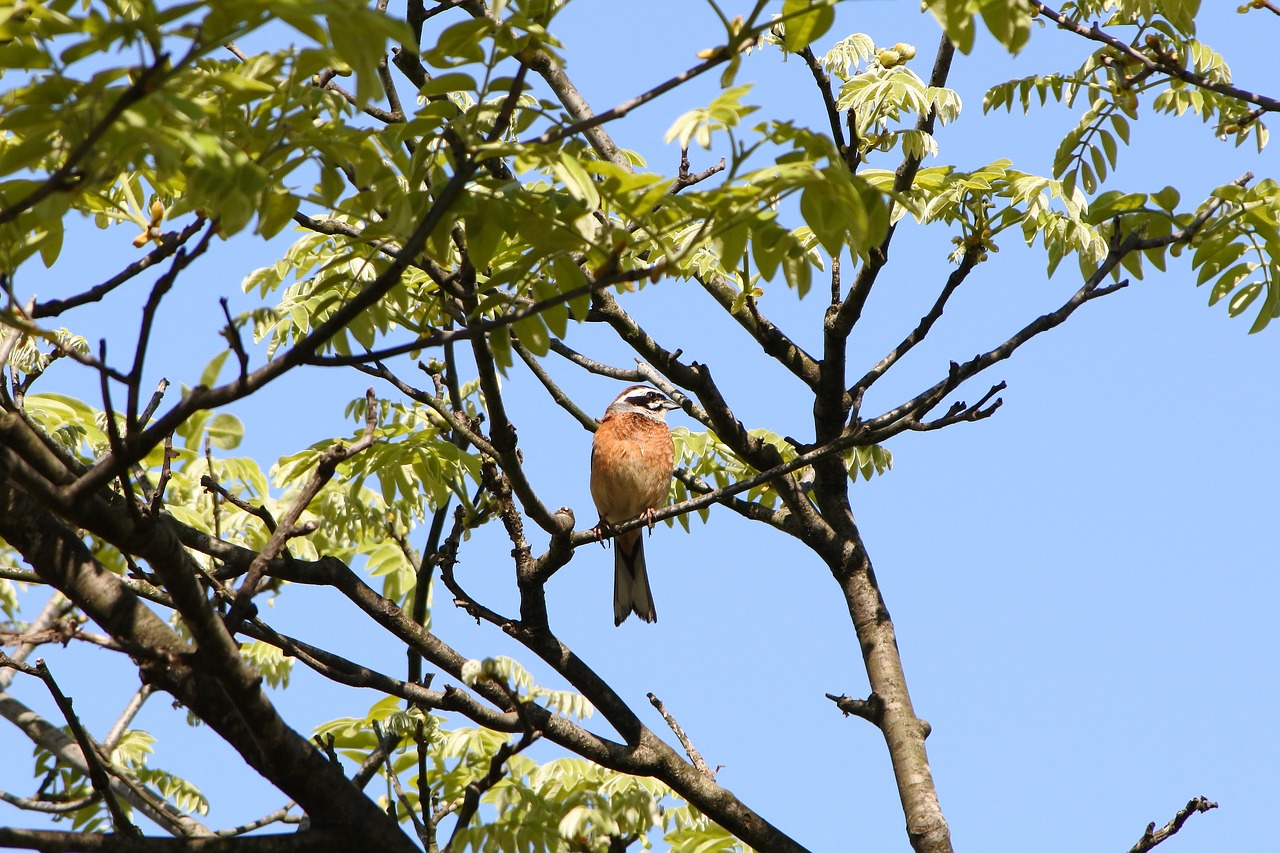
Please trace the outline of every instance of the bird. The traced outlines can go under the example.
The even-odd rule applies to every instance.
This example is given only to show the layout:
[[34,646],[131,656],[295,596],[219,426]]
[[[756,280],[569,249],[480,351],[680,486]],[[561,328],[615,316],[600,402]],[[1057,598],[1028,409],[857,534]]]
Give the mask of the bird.
[[[667,412],[681,407],[658,391],[645,385],[633,385],[621,392],[607,408],[594,437],[591,456],[590,492],[601,519],[595,530],[601,541],[611,526],[639,517],[647,518],[652,529],[654,511],[666,503],[672,473],[674,450],[670,430],[666,422]],[[614,551],[614,608],[615,626],[620,625],[633,612],[643,621],[653,623],[657,618],[647,574],[641,530],[637,528],[616,535]]]

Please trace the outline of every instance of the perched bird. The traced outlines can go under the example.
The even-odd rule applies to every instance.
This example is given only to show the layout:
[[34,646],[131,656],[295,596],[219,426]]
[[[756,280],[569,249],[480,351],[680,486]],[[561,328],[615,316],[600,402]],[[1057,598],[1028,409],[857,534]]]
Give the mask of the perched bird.
[[[609,406],[594,437],[591,460],[590,491],[600,516],[597,532],[602,536],[610,526],[639,517],[647,517],[651,527],[653,512],[667,501],[673,463],[673,445],[666,419],[666,412],[680,406],[649,386],[636,385],[625,389]],[[614,556],[615,571],[614,604],[615,625],[620,625],[633,611],[645,622],[656,622],[656,613],[648,580],[640,528],[617,535]]]

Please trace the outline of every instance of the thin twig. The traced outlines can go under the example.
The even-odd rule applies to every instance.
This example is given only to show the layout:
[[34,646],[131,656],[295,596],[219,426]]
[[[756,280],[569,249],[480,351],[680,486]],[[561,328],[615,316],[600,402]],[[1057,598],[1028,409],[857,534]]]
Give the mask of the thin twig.
[[[110,379],[104,371],[99,374],[101,392],[103,397],[103,409],[111,452],[119,456],[125,455],[126,449],[118,426],[110,392]],[[116,473],[125,502],[131,514],[136,517],[138,513],[128,467],[122,466]],[[107,343],[102,339],[99,343],[100,360],[104,365],[107,360]],[[130,399],[134,395],[131,388]]]
[[401,742],[401,736],[395,733],[387,732],[382,735],[372,751],[367,755],[351,778],[352,783],[361,790],[367,786],[392,751]]
[[239,328],[235,323],[229,312],[228,298],[223,297],[219,300],[227,325],[223,333],[236,357],[239,365],[240,380],[244,382],[248,373],[249,358],[242,341]]
[[646,381],[646,377],[639,370],[619,368],[596,361],[572,349],[558,339],[553,338],[550,342],[550,351],[583,368],[591,373],[624,382],[636,383]]
[[593,431],[598,427],[598,421],[577,406],[552,378],[539,360],[513,335],[511,341],[513,349],[548,392],[555,403],[566,411],[586,429]]
[[23,199],[6,208],[0,208],[0,225],[7,223],[55,192],[69,189],[79,183],[82,177],[77,171],[79,162],[95,150],[100,139],[123,113],[157,88],[159,79],[167,74],[177,73],[178,69],[185,61],[171,65],[169,54],[160,54],[148,65],[139,71],[133,81],[110,106],[99,121],[86,133],[68,154],[63,164]]
[[[386,774],[393,788],[397,798],[407,813],[424,847],[430,846],[433,834],[433,830],[419,817],[418,810],[413,807],[403,789],[398,776],[392,764],[390,752],[384,755],[384,762]],[[375,720],[372,724],[377,739],[381,742],[384,736],[380,724]],[[423,806],[420,798],[419,807]]]
[[91,355],[76,348],[56,336],[41,329],[34,321],[30,313],[35,299],[29,301],[25,307],[16,302],[11,302],[7,309],[0,310],[0,325],[10,326],[19,337],[14,337],[12,333],[4,338],[6,342],[12,340],[16,344],[22,334],[37,336],[53,347],[61,356],[69,358],[82,365],[103,373],[120,383],[126,384],[130,381],[126,375],[112,368]]
[[1256,104],[1265,111],[1280,112],[1280,100],[1224,83],[1212,80],[1185,67],[1163,53],[1154,59],[1127,42],[1109,34],[1095,22],[1090,28],[1073,21],[1062,13],[1047,6],[1037,0],[1032,0],[1032,7],[1046,18],[1053,21],[1061,28],[1087,39],[1107,45],[1124,55],[1128,59],[1156,72],[1168,75],[1196,87],[1216,92],[1238,100]]
[[457,811],[457,820],[449,840],[443,849],[447,852],[453,850],[455,843],[472,819],[479,806],[481,797],[506,775],[506,762],[513,756],[521,752],[538,740],[541,735],[537,730],[528,729],[517,743],[504,742],[490,760],[488,771],[485,776],[471,781],[465,791],[462,805]]
[[[745,27],[738,35],[737,44],[721,46],[711,57],[645,92],[601,113],[590,115],[590,110],[582,100],[581,107],[587,115],[574,123],[549,129],[536,138],[520,144],[538,147],[581,134],[606,123],[625,117],[633,110],[680,86],[729,60],[742,48],[754,43],[759,33],[772,27],[775,22],[771,21],[752,30]],[[539,51],[540,56],[536,57],[533,66],[546,79],[550,70],[559,68],[544,51]],[[558,88],[548,80],[553,89]]]
[[236,837],[276,823],[293,824],[300,824],[304,816],[290,814],[290,810],[296,807],[295,803],[291,802],[285,806],[273,812],[267,814],[257,819],[233,828],[218,830],[215,835],[222,838]]
[[697,771],[709,779],[714,779],[716,774],[706,763],[700,753],[694,746],[676,719],[669,712],[662,701],[652,693],[646,693],[647,697],[679,740]]
[[841,116],[832,89],[830,77],[820,63],[810,46],[805,45],[800,54],[810,71],[822,97],[832,135],[832,139],[836,144],[837,149],[852,172],[857,168],[859,154],[856,148],[850,149],[847,144],[841,126]]
[[171,256],[205,225],[204,217],[197,216],[195,220],[180,231],[167,232],[161,236],[159,245],[147,255],[129,265],[111,278],[77,295],[63,299],[53,299],[36,304],[27,312],[35,319],[57,316],[66,311],[85,304],[98,302],[115,289],[150,267]]
[[36,662],[35,674],[43,680],[67,722],[84,755],[92,786],[107,806],[115,831],[127,835],[141,835],[140,831],[131,821],[116,796],[108,776],[99,757],[98,749],[74,712],[71,700],[63,693],[42,658]]
[[114,750],[132,722],[147,700],[154,693],[154,687],[149,684],[143,684],[135,693],[103,741],[103,748],[109,753]]
[[166,391],[170,384],[167,379],[163,378],[159,381],[156,389],[144,410],[139,414],[138,423],[142,425],[146,425],[160,404]]
[[25,811],[31,811],[50,814],[65,814],[79,810],[98,801],[99,797],[96,792],[84,797],[68,800],[41,797],[19,797],[0,790],[0,800]]
[[974,247],[965,252],[958,267],[949,275],[945,285],[928,313],[922,317],[918,325],[895,347],[850,388],[849,392],[854,401],[854,412],[858,410],[866,390],[905,355],[926,337],[936,322],[942,315],[950,298],[975,267],[982,252],[980,248]]
[[269,540],[256,557],[239,589],[228,617],[228,623],[234,628],[245,615],[267,565],[278,555],[294,532],[302,514],[327,482],[332,478],[341,462],[365,450],[374,443],[378,410],[376,398],[371,387],[366,393],[366,421],[364,434],[349,446],[339,443],[334,444],[322,455],[315,471],[297,498],[279,521]]
[[[204,234],[191,250],[182,247],[176,251],[167,271],[157,279],[143,309],[143,318],[140,326],[133,365],[126,383],[128,394],[126,413],[127,432],[131,435],[140,424],[138,417],[138,398],[143,368],[156,313],[162,300],[176,282],[179,275],[192,263],[206,252],[217,229],[216,223],[210,223]],[[102,360],[105,365],[105,355]]]
[[220,498],[262,521],[266,527],[269,534],[274,533],[277,527],[274,517],[264,505],[254,505],[237,497],[221,486],[215,478],[209,475],[203,475],[200,480],[200,485],[216,499]]
[[171,462],[177,455],[173,448],[171,433],[165,440],[161,473],[151,497],[149,511],[153,518],[158,516],[162,505],[164,494],[171,476]]

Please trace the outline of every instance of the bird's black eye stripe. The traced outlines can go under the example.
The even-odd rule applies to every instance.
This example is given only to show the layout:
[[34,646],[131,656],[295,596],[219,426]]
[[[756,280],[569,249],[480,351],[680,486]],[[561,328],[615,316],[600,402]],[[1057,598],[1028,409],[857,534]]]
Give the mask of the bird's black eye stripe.
[[652,411],[666,410],[667,398],[659,392],[652,390],[642,392],[637,392],[626,397],[626,402],[632,405]]

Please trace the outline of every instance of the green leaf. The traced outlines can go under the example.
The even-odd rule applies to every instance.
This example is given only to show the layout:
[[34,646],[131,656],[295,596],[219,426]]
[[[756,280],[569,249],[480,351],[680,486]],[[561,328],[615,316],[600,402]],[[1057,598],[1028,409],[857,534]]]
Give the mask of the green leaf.
[[750,231],[746,221],[739,221],[720,232],[717,238],[718,255],[722,268],[728,272],[733,271],[737,266],[742,257]]
[[424,52],[423,58],[436,67],[445,68],[461,65],[470,62],[479,63],[484,61],[484,50],[480,43],[496,25],[484,16],[451,25],[438,37],[432,49]]
[[222,351],[209,362],[201,373],[199,384],[207,388],[213,388],[217,383],[218,377],[227,358],[231,354],[231,350],[227,349]]
[[961,53],[968,54],[973,48],[975,36],[974,17],[969,0],[924,0],[928,10],[939,22],[947,36]]
[[435,95],[442,95],[460,91],[471,92],[478,92],[478,87],[476,81],[470,74],[459,72],[452,72],[439,75],[431,79],[419,89],[419,96],[425,99]]
[[1118,146],[1113,136],[1109,133],[1099,129],[1098,136],[1110,166],[1114,169],[1118,156]]
[[1130,126],[1128,120],[1122,115],[1118,113],[1113,113],[1109,118],[1116,133],[1127,146],[1130,142]]
[[1152,200],[1154,201],[1164,210],[1172,212],[1177,206],[1180,200],[1180,194],[1177,189],[1171,186],[1166,186],[1165,188],[1151,195]]
[[1030,6],[1022,0],[987,0],[980,5],[982,19],[991,33],[1010,53],[1017,53],[1024,47],[1029,39],[1031,30]]
[[1240,289],[1232,298],[1228,305],[1228,314],[1232,317],[1236,317],[1248,308],[1262,291],[1262,285],[1258,283],[1252,283]]
[[[557,289],[562,292],[567,292],[583,288],[587,283],[586,275],[578,264],[569,256],[562,254],[558,254],[552,259],[551,266],[555,276]],[[569,301],[568,305],[574,318],[580,322],[585,321],[590,308],[590,294],[585,291]]]
[[1267,287],[1267,295],[1263,305],[1250,329],[1248,334],[1254,334],[1263,330],[1280,312],[1280,290],[1274,282],[1270,282]]
[[244,428],[242,422],[234,415],[227,413],[219,413],[209,421],[206,431],[211,443],[220,449],[227,450],[233,449],[239,445],[244,435]]
[[1097,188],[1097,180],[1093,170],[1089,164],[1081,162],[1079,169],[1080,181],[1084,191],[1088,194],[1093,194]]
[[827,32],[834,22],[835,12],[830,0],[783,0],[782,15],[784,22],[784,43],[787,50],[796,53]]
[[840,204],[832,187],[826,182],[812,183],[804,189],[800,201],[800,213],[826,251],[833,256],[839,254],[843,248],[847,231],[846,207]]
[[540,315],[533,315],[515,322],[512,328],[521,343],[534,355],[540,357],[546,355],[549,350],[550,340],[550,332]]
[[513,358],[510,341],[510,330],[506,327],[500,327],[489,333],[489,343],[495,362],[500,370],[504,372],[513,365]]

